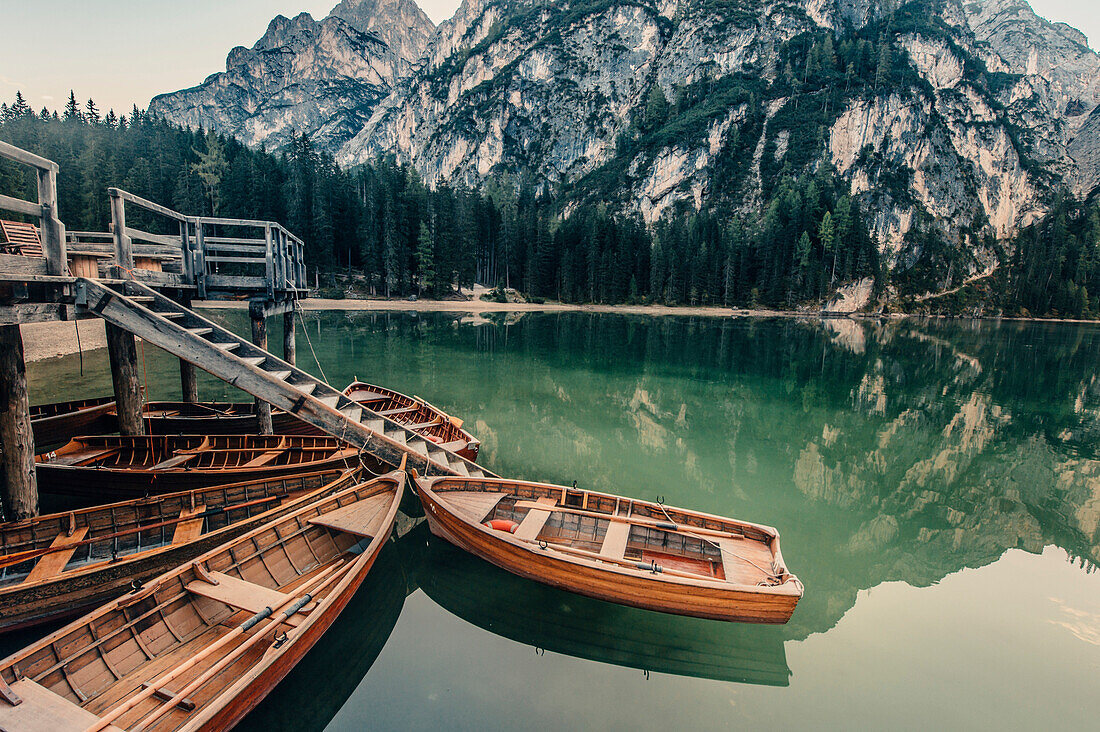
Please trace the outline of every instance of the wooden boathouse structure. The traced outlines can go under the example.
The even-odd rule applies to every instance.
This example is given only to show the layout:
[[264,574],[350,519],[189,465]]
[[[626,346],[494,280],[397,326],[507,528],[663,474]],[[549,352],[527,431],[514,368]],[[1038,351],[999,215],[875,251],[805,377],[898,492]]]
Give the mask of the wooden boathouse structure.
[[[37,220],[37,224],[12,222],[6,251],[0,242],[0,444],[3,448],[0,499],[6,520],[24,519],[38,514],[35,452],[20,324],[100,318],[104,320],[120,434],[134,436],[144,434],[136,336],[179,358],[183,400],[197,401],[197,367],[256,397],[261,432],[271,433],[271,406],[282,409],[386,463],[397,466],[403,457],[423,475],[493,476],[489,471],[423,437],[390,418],[366,408],[296,366],[295,331],[298,300],[308,296],[303,241],[276,222],[186,215],[118,188],[109,188],[111,232],[68,232],[58,215],[57,180],[60,170],[54,162],[0,141],[0,157],[31,169],[38,179],[36,202],[0,193],[0,219],[10,212]],[[191,306],[198,301],[248,299],[252,338],[247,340],[196,313]],[[266,318],[281,315],[285,319],[282,358],[268,351]],[[145,231],[128,222],[154,220],[160,233]]]

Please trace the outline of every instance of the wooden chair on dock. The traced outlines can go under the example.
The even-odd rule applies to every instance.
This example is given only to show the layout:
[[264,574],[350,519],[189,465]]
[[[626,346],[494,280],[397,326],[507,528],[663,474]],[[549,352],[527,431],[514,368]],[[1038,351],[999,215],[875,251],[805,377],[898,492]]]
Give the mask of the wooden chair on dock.
[[3,240],[0,244],[0,252],[35,257],[44,258],[43,250],[38,228],[32,224],[0,220],[0,231],[3,235]]

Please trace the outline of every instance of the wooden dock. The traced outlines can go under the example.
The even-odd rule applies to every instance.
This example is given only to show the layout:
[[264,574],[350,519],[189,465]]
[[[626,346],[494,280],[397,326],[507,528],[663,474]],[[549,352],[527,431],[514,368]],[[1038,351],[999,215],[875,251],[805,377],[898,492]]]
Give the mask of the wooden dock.
[[[38,181],[38,201],[28,201],[0,193],[0,220],[9,212],[35,219],[34,231],[23,223],[22,230],[40,245],[0,246],[0,443],[3,447],[0,499],[6,520],[21,520],[39,513],[34,461],[35,454],[20,324],[98,318],[104,319],[120,434],[143,435],[142,407],[135,335],[179,358],[183,401],[197,402],[197,367],[256,397],[261,432],[271,434],[271,405],[286,411],[384,462],[397,466],[404,456],[409,466],[426,475],[493,476],[489,471],[431,442],[393,420],[361,406],[332,387],[295,366],[296,301],[308,296],[304,242],[277,222],[187,215],[118,188],[107,188],[112,220],[110,232],[68,232],[58,215],[56,163],[0,141],[0,157],[34,170]],[[249,300],[252,339],[244,339],[195,313],[190,307],[197,301]],[[281,315],[285,321],[282,359],[268,351],[266,318]],[[152,230],[147,231],[127,222],[128,218]]]

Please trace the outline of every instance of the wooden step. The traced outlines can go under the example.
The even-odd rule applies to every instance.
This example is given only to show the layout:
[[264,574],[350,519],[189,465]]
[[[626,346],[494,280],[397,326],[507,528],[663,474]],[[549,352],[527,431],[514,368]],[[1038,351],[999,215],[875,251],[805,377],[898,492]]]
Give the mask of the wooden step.
[[329,396],[319,397],[318,400],[327,406],[335,409],[341,398],[341,395],[331,395]]
[[214,329],[207,327],[199,327],[195,328],[187,328],[188,332],[199,337],[203,337],[212,333]]
[[464,461],[460,459],[451,460],[451,468],[461,476],[469,476],[469,472]]
[[400,430],[390,430],[385,432],[385,436],[394,441],[402,445],[407,445],[407,433]]
[[[278,371],[272,371],[268,372],[277,379],[281,381],[284,381],[291,376],[293,372],[288,370],[280,370]],[[297,385],[294,386],[297,388]]]
[[428,443],[421,439],[415,439],[409,442],[408,441],[408,446],[418,453],[425,457],[428,457]]
[[158,312],[157,314],[164,318],[172,320],[183,318],[185,317],[185,313],[173,311],[167,312]]
[[473,465],[468,468],[470,477],[475,478],[480,478],[485,477],[485,473],[479,468]]
[[240,342],[223,342],[221,343],[214,343],[213,345],[219,349],[227,352],[231,352],[237,350],[240,346]]
[[248,364],[254,366],[259,366],[266,361],[266,357],[243,357],[242,360]]
[[314,382],[304,382],[306,383],[295,384],[291,384],[293,387],[304,394],[309,395],[313,393],[317,387],[317,384]]
[[385,433],[388,438],[390,436],[388,432],[385,432],[385,422],[380,419],[368,419],[362,423],[366,428],[374,432],[381,433]]
[[350,421],[357,422],[361,420],[363,412],[362,408],[356,404],[351,404],[340,409],[339,411],[347,417]]

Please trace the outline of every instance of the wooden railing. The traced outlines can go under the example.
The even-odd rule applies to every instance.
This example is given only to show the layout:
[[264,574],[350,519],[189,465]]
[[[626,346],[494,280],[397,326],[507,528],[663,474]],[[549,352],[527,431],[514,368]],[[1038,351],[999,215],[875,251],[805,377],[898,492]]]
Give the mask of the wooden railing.
[[[276,222],[227,218],[187,216],[117,188],[110,188],[114,263],[132,278],[151,284],[170,284],[174,281],[195,286],[200,300],[218,293],[265,292],[272,300],[307,288],[303,242]],[[179,228],[176,234],[155,234],[127,225],[127,205],[144,210],[169,221],[168,228]]]
[[4,142],[0,141],[0,158],[4,158],[34,169],[37,175],[37,203],[0,194],[0,209],[38,218],[43,251],[45,258],[45,274],[63,276],[68,274],[65,227],[58,218],[57,199],[57,164]]

